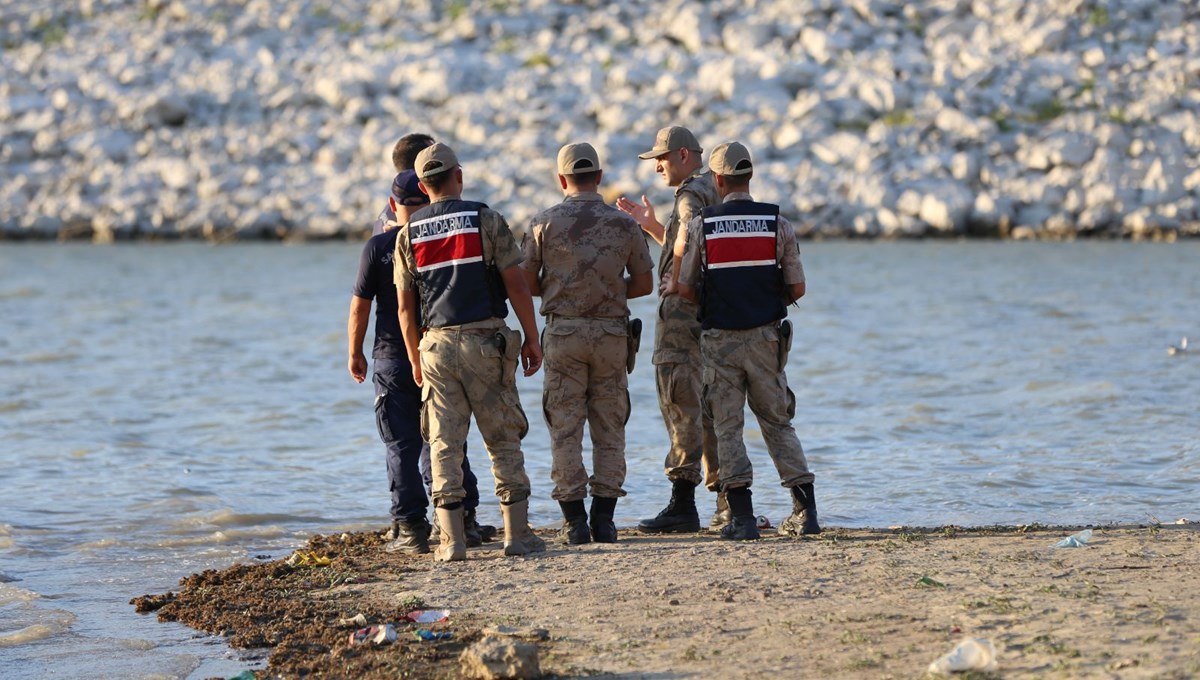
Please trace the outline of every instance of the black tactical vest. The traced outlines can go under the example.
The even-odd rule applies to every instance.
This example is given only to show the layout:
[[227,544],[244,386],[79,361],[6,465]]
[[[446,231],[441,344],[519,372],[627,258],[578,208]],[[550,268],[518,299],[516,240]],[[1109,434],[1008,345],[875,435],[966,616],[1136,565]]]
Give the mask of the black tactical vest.
[[458,325],[507,315],[505,288],[493,261],[489,263],[483,260],[481,210],[488,207],[482,203],[458,200],[435,202],[412,215],[408,224],[409,238],[416,266],[416,280],[421,300],[422,326],[433,328]]
[[776,244],[779,209],[776,205],[744,200],[736,200],[705,208],[702,212],[705,255],[700,311],[702,328],[747,329],[769,324],[786,316],[782,276],[776,254]]

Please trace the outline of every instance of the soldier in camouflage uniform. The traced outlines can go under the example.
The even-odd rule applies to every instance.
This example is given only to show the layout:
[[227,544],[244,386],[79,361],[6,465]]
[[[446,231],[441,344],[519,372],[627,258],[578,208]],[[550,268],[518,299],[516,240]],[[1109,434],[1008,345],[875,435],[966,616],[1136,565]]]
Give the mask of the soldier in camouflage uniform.
[[[644,195],[640,205],[622,196],[616,206],[629,214],[663,247],[659,260],[660,296],[653,359],[659,404],[672,443],[664,464],[666,474],[672,483],[672,499],[656,518],[639,521],[638,530],[650,533],[699,531],[700,524],[694,496],[695,487],[703,481],[710,490],[717,491],[718,465],[716,442],[711,418],[704,414],[701,403],[701,359],[699,347],[700,330],[696,304],[677,295],[673,283],[677,263],[672,246],[679,230],[704,208],[720,202],[711,176],[702,165],[702,149],[688,128],[673,126],[658,131],[654,148],[638,156],[644,160],[655,159],[657,170],[669,186],[676,187],[674,208],[665,227],[657,221],[654,210]],[[718,529],[729,520],[723,495],[718,497],[717,512],[710,524]]]
[[[518,356],[527,377],[539,369],[542,359],[531,296],[519,266],[522,256],[504,217],[483,204],[460,199],[464,178],[457,157],[449,147],[439,142],[419,152],[415,166],[422,191],[429,195],[432,203],[413,214],[396,239],[395,277],[400,296],[400,322],[415,381],[422,389],[422,430],[431,447],[434,502],[439,521],[440,543],[433,556],[440,561],[463,560],[466,555],[462,502],[465,496],[461,463],[470,418],[473,413],[492,463],[505,527],[504,553],[515,556],[545,549],[543,542],[531,532],[527,517],[530,488],[520,444],[529,427],[514,384]],[[503,319],[509,310],[504,298],[509,298],[525,335],[508,328]]]
[[[627,494],[622,487],[625,477],[625,427],[630,411],[627,372],[630,329],[628,299],[649,294],[653,288],[653,265],[646,242],[636,221],[605,203],[597,191],[602,173],[597,153],[590,143],[564,145],[557,156],[558,180],[566,197],[563,202],[535,215],[524,239],[525,260],[522,265],[531,291],[542,298],[541,313],[547,319],[543,334],[545,358],[543,409],[551,439],[553,498],[559,502],[565,519],[559,538],[565,543],[616,542],[617,533],[613,518],[617,498]],[[592,439],[592,475],[589,479],[582,456],[582,438],[585,419]],[[592,498],[590,523],[583,503],[590,483]]]
[[748,150],[737,141],[717,146],[709,161],[723,203],[707,208],[687,225],[682,240],[681,268],[677,283],[681,295],[695,300],[700,286],[704,398],[705,408],[713,415],[718,441],[721,489],[726,492],[732,516],[720,537],[737,541],[759,538],[751,498],[752,469],[743,440],[744,406],[748,402],[759,423],[764,441],[784,485],[793,495],[793,512],[780,526],[782,533],[793,535],[820,533],[813,490],[814,475],[809,471],[803,449],[791,423],[795,410],[795,397],[787,385],[785,365],[791,335],[786,306],[805,295],[805,277],[791,224],[779,214],[779,206],[754,201],[748,190],[754,167]]

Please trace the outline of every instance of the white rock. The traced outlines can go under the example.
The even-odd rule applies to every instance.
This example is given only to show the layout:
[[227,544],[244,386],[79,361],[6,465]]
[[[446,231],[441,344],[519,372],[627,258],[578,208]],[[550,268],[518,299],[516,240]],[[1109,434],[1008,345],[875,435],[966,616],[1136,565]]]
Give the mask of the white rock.
[[937,112],[934,123],[937,128],[945,132],[970,140],[980,139],[982,129],[978,123],[959,110],[951,108],[943,108]]
[[1095,68],[1102,65],[1106,62],[1106,57],[1103,49],[1097,46],[1086,49],[1081,56],[1081,60],[1084,65],[1090,68]]
[[851,162],[865,147],[865,142],[860,136],[843,130],[813,143],[811,147],[812,153],[822,161],[831,165],[837,165]]
[[967,218],[974,204],[974,196],[967,188],[957,183],[943,183],[930,189],[922,198],[918,217],[931,227],[940,231],[957,232],[964,230]]
[[820,64],[825,64],[829,62],[831,58],[829,47],[829,41],[824,31],[812,27],[806,26],[801,30],[799,38],[800,44],[806,53],[816,62]]

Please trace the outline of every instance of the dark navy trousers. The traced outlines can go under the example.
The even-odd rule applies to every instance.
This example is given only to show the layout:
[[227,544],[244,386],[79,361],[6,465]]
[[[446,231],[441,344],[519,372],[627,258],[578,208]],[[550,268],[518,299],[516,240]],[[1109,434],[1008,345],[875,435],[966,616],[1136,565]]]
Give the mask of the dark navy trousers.
[[[389,359],[376,359],[373,375],[376,421],[380,437],[386,448],[386,462],[391,495],[391,515],[393,519],[409,522],[425,519],[428,505],[428,487],[431,483],[429,448],[420,435],[420,390],[413,381],[408,361]],[[469,465],[464,444],[463,468],[465,497],[463,504],[465,509],[476,509],[479,503],[478,482]]]

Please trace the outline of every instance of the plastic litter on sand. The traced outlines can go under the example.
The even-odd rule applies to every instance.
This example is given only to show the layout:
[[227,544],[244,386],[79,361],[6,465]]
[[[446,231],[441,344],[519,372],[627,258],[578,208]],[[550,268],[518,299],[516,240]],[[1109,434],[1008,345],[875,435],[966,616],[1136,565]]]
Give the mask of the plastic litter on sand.
[[364,614],[360,613],[352,617],[338,619],[338,625],[343,626],[354,626],[357,628],[367,627],[367,620]]
[[383,625],[374,625],[359,629],[350,634],[349,641],[351,645],[372,643],[378,645],[384,645],[389,644],[397,639],[397,633],[393,624],[385,624]]
[[436,623],[447,621],[449,617],[449,612],[444,610],[414,610],[406,615],[404,618],[414,623],[419,623],[423,624]]
[[1086,547],[1092,536],[1092,529],[1089,528],[1067,537],[1056,543],[1053,547],[1058,548],[1065,548]]
[[426,641],[448,640],[453,638],[453,633],[448,631],[440,632],[435,632],[428,629],[420,629],[415,632],[416,637],[421,640]]
[[332,563],[329,557],[319,556],[315,552],[298,550],[285,562],[290,566],[311,566],[315,567],[320,566],[328,566]]
[[980,671],[989,672],[997,669],[996,654],[994,646],[990,639],[984,638],[966,638],[957,645],[954,650],[931,663],[927,670],[929,673],[945,675],[956,672],[969,671]]

